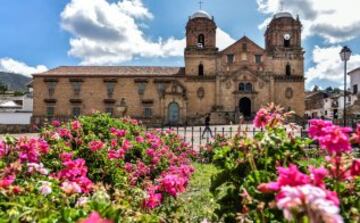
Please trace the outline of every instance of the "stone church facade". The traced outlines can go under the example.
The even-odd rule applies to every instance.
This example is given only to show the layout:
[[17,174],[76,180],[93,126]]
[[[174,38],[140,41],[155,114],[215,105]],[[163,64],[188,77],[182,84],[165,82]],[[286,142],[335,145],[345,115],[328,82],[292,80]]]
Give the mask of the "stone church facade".
[[271,102],[278,104],[287,109],[294,110],[299,117],[304,115],[304,53],[301,43],[301,37],[302,25],[298,18],[294,18],[290,13],[279,13],[275,15],[265,31],[265,49],[259,46],[248,38],[244,37],[220,52],[216,46],[216,25],[214,18],[204,11],[198,11],[191,16],[186,26],[186,47],[184,53],[185,67],[137,67],[115,66],[65,66],[56,68],[43,73],[33,75],[34,108],[32,122],[38,124],[55,119],[65,120],[78,115],[87,114],[97,111],[111,113],[114,117],[129,116],[139,119],[146,123],[161,125],[198,124],[207,113],[211,114],[213,124],[223,124],[231,121],[236,122],[241,114],[246,117],[251,118],[259,108]]

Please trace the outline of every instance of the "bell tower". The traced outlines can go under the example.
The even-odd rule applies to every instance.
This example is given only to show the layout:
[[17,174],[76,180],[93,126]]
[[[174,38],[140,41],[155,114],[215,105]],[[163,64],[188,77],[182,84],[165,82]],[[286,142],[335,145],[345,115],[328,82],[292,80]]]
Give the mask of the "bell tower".
[[265,35],[265,42],[266,50],[269,56],[273,57],[273,63],[274,67],[273,71],[275,74],[282,75],[290,76],[295,75],[304,75],[304,60],[303,56],[304,54],[301,42],[302,25],[298,16],[296,19],[289,13],[285,12],[281,12],[274,15],[273,19],[268,26]]
[[189,17],[188,22],[186,26],[186,38],[185,59],[185,63],[186,75],[199,76],[204,76],[215,75],[215,71],[216,55],[218,51],[218,48],[216,48],[216,31],[217,27],[213,17],[203,10],[199,10]]

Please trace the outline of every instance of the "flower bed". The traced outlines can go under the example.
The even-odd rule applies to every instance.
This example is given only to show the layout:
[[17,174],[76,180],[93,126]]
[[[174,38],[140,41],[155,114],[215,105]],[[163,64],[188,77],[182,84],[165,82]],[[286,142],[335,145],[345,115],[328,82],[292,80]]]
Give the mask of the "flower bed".
[[[286,130],[284,122],[290,113],[285,113],[278,107],[271,105],[269,107],[261,109],[254,120],[254,125],[259,128],[264,128],[264,132],[258,133],[252,138],[240,133],[234,138],[228,139],[218,136],[217,140],[205,150],[206,159],[212,161],[221,171],[212,178],[211,190],[220,206],[216,211],[218,217],[217,221],[234,222],[311,222],[315,223],[360,222],[360,202],[358,198],[360,194],[360,160],[356,159],[351,152],[353,144],[359,144],[360,132],[360,126],[352,136],[350,136],[351,129],[337,126],[328,121],[318,120],[310,121],[309,135],[311,139],[295,137],[292,131]],[[318,154],[324,154],[317,158],[308,157],[305,149],[314,139],[319,145]]]
[[10,137],[0,143],[0,218],[7,221],[36,222],[73,222],[83,219],[83,222],[98,222],[91,219],[97,219],[101,222],[151,222],[168,221],[175,217],[170,213],[177,208],[176,197],[185,191],[190,177],[194,170],[190,163],[195,154],[178,136],[170,131],[166,132],[157,131],[146,132],[136,120],[127,119],[115,120],[106,115],[94,114],[93,116],[83,117],[68,123],[61,123],[56,121],[42,130],[40,138],[23,138],[17,139]]

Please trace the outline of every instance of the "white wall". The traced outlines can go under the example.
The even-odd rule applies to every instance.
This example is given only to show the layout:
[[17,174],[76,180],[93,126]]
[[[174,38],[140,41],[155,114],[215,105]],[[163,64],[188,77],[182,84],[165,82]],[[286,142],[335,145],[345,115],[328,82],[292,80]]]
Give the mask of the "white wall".
[[30,124],[32,113],[0,113],[0,124]]
[[360,70],[356,70],[358,71],[354,71],[351,75],[350,73],[351,85],[351,91],[353,94],[353,87],[356,83],[358,86],[358,94],[360,91]]

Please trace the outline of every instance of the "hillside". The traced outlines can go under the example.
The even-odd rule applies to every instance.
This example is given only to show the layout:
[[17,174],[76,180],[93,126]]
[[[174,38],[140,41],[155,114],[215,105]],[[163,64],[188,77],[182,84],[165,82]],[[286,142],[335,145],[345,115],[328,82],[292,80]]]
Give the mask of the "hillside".
[[31,80],[31,78],[20,74],[10,73],[4,72],[0,72],[0,82],[8,87],[8,90],[19,91],[23,91],[27,90],[26,84],[27,85]]

